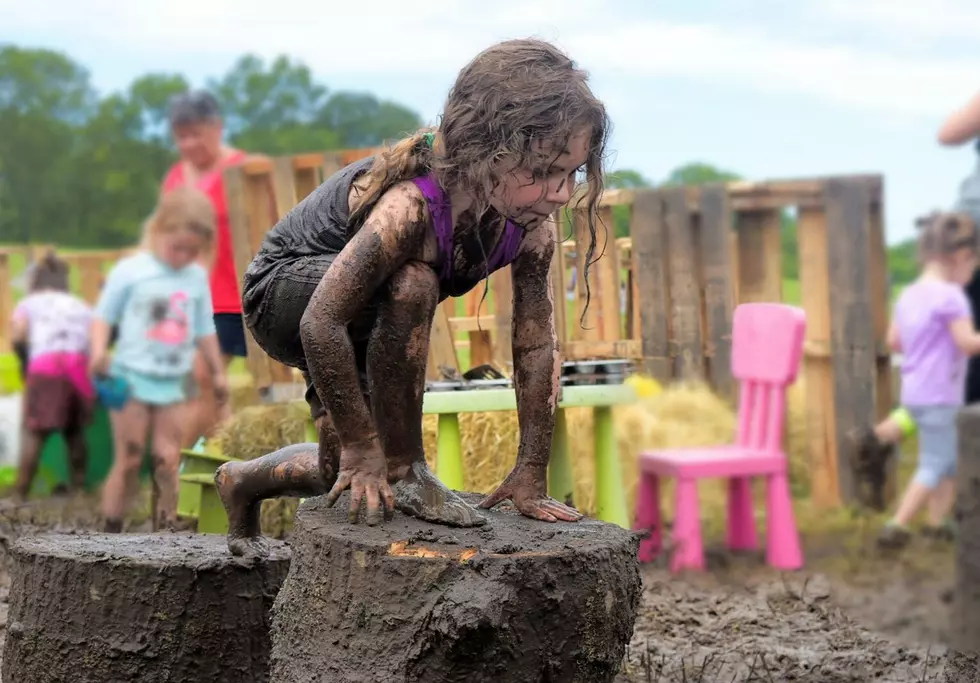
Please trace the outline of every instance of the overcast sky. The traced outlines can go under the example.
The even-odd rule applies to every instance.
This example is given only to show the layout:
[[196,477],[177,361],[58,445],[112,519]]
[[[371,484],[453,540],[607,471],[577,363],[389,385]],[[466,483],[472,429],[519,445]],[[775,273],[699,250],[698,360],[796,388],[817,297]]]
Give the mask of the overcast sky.
[[457,70],[479,50],[498,39],[534,35],[555,41],[592,73],[595,90],[606,102],[614,123],[612,168],[635,168],[652,180],[660,180],[674,167],[692,161],[709,162],[754,180],[879,171],[886,177],[888,241],[909,237],[914,215],[953,203],[959,182],[977,161],[971,148],[943,149],[934,142],[941,118],[980,88],[980,0],[566,0],[439,0],[430,4],[389,0],[276,0],[168,0],[161,2],[110,0],[0,0],[0,41],[62,50],[84,63],[102,92],[123,88],[135,77],[148,71],[181,71],[197,84],[225,71],[240,54],[250,51],[269,58],[284,52],[307,63],[329,88],[364,89],[414,108],[428,121],[434,120]]

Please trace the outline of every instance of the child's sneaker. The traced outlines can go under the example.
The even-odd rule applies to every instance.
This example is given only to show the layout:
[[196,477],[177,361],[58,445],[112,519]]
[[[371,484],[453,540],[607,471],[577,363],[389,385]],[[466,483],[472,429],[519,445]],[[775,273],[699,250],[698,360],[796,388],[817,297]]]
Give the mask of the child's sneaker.
[[871,426],[863,426],[853,430],[848,434],[849,450],[849,457],[858,485],[865,485],[869,490],[870,505],[878,510],[884,510],[884,487],[887,475],[886,470],[887,463],[894,453],[894,444],[882,443],[877,437]]
[[922,535],[936,541],[947,542],[951,542],[955,540],[956,534],[955,526],[952,520],[948,520],[938,526],[925,525],[922,529]]
[[890,520],[884,527],[878,536],[877,543],[880,548],[893,550],[903,548],[911,539],[912,535],[909,529]]

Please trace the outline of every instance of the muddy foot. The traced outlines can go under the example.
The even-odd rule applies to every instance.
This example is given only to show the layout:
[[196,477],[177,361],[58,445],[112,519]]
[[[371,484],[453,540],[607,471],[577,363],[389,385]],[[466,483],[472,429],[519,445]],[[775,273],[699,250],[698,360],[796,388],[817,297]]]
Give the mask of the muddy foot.
[[430,471],[424,462],[413,464],[407,476],[393,487],[396,508],[404,513],[429,522],[459,527],[471,527],[486,524],[486,518],[447,487]]
[[228,462],[219,467],[215,475],[216,486],[229,520],[229,529],[227,541],[230,552],[234,555],[251,559],[269,556],[270,548],[268,541],[261,536],[260,521],[261,501],[246,495],[242,488],[242,479],[240,470],[244,463]]

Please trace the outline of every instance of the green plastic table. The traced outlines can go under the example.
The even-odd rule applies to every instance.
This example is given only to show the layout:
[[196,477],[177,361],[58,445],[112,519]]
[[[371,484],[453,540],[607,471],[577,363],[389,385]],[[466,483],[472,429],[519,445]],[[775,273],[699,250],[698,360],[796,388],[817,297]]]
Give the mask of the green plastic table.
[[[548,490],[551,497],[564,502],[573,490],[573,478],[569,452],[565,409],[575,407],[592,407],[594,420],[594,450],[596,482],[597,519],[630,528],[618,449],[612,417],[612,406],[636,402],[636,394],[630,386],[621,385],[564,386],[556,417],[556,423],[548,476]],[[437,457],[437,476],[451,489],[458,490],[463,488],[462,450],[458,417],[460,413],[516,410],[516,396],[513,388],[425,392],[423,414],[438,414]]]

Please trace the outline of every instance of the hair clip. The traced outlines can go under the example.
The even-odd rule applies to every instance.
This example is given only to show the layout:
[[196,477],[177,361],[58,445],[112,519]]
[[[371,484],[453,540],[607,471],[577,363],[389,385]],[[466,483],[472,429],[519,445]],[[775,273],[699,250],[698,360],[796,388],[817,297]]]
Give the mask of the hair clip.
[[430,148],[434,148],[435,133],[430,132],[429,133],[425,133],[422,137],[426,144]]

